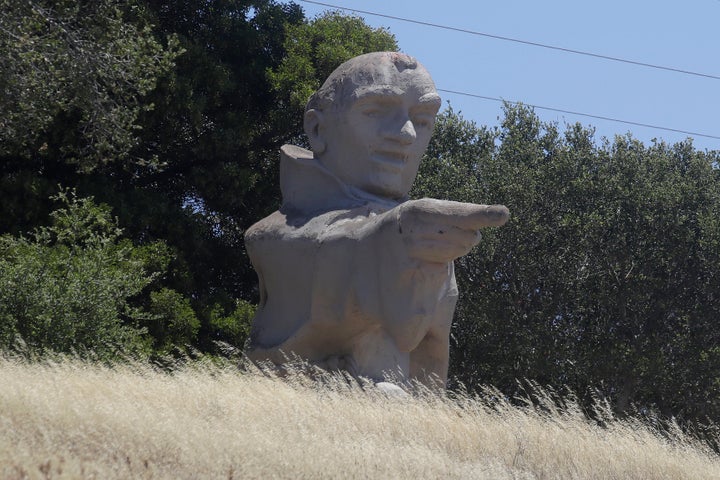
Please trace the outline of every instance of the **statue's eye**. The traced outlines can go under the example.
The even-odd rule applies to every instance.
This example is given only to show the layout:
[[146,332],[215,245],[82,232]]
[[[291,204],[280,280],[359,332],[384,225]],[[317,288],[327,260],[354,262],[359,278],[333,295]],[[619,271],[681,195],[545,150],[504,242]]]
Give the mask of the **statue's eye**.
[[427,115],[417,115],[412,119],[413,123],[416,127],[427,128],[431,127],[434,123],[434,117]]
[[384,112],[383,109],[375,107],[369,107],[362,109],[362,113],[366,116],[371,117],[377,117],[381,116]]
[[392,105],[384,103],[378,102],[369,102],[361,106],[360,110],[363,115],[373,118],[378,117],[389,115],[392,109]]

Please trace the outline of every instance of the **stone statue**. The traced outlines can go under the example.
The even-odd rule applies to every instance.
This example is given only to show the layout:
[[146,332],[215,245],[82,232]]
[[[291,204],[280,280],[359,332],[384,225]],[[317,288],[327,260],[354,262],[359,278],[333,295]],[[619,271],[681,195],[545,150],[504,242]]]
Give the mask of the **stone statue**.
[[420,160],[430,140],[441,99],[427,70],[413,58],[401,53],[379,52],[357,56],[338,67],[308,102],[303,123],[313,152],[288,144],[281,148],[280,181],[283,198],[281,209],[252,226],[245,234],[247,251],[259,277],[261,299],[245,352],[250,359],[281,364],[294,355],[326,369],[339,369],[380,382],[390,379],[416,379],[427,384],[446,383],[448,366],[450,326],[458,294],[452,261],[468,252],[479,240],[479,228],[504,225],[510,214],[505,206],[487,206],[432,199],[408,200],[407,196],[418,170]]

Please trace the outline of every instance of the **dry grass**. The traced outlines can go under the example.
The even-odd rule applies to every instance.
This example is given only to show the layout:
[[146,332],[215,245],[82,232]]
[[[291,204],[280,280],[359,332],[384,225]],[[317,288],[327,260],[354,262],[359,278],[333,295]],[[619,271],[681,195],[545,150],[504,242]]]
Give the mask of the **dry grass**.
[[188,367],[170,376],[142,366],[107,368],[70,361],[36,364],[0,359],[0,479],[88,478],[107,479],[148,478],[168,479],[241,478],[356,478],[591,479],[720,479],[720,458],[679,434],[672,440],[663,439],[642,423],[614,421],[604,430],[587,422],[576,409],[546,413],[512,407],[504,403],[490,407],[487,400],[465,397],[450,399],[434,395],[394,398],[344,385],[340,380],[323,387],[298,380],[288,382],[226,367]]

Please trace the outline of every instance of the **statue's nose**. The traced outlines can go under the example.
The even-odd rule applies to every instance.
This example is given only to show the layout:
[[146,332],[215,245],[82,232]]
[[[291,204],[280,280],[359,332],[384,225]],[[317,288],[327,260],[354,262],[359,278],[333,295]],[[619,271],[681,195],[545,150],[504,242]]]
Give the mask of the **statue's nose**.
[[389,137],[396,141],[405,145],[409,145],[415,141],[417,135],[413,124],[410,119],[406,119],[405,121],[399,129],[397,129],[397,125],[389,131],[387,132]]

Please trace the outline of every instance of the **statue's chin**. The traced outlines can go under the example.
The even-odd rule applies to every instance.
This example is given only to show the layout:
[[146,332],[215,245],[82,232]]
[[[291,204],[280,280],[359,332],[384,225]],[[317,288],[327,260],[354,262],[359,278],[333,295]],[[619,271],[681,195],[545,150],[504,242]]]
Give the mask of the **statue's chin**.
[[409,189],[405,188],[401,172],[394,172],[379,170],[372,173],[368,181],[360,188],[370,194],[389,199],[401,199],[406,197]]

